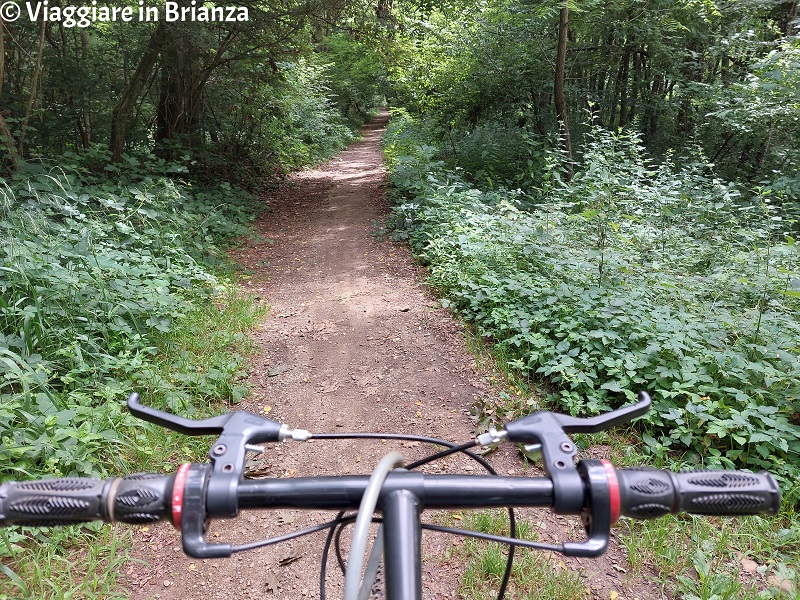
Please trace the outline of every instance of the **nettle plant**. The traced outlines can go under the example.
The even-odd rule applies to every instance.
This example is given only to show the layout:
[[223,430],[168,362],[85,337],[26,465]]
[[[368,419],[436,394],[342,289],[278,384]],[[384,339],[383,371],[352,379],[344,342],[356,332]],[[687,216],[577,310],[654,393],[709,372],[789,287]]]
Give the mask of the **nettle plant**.
[[[449,173],[428,151],[411,158],[391,156],[392,182],[403,202],[395,208],[391,224],[409,238],[416,256],[430,268],[430,280],[456,312],[474,323],[480,334],[494,341],[517,371],[555,385],[549,399],[574,413],[596,413],[632,399],[639,388],[651,391],[655,404],[647,419],[644,440],[653,452],[688,451],[694,464],[771,469],[791,483],[800,471],[800,322],[800,253],[777,209],[770,208],[769,197],[757,192],[751,199],[716,177],[700,156],[677,168],[670,159],[658,165],[649,160],[636,137],[595,128],[582,164],[571,183],[546,190],[545,201],[502,190],[484,192],[470,187],[457,173]],[[408,171],[394,168],[416,160],[429,165],[424,177],[408,184]]]

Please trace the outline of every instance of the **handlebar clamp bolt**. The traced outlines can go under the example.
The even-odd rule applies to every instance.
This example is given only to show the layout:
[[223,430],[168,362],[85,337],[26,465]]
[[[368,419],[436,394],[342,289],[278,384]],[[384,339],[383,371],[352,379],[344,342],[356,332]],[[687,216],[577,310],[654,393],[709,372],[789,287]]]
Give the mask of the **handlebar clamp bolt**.
[[220,456],[224,454],[227,450],[227,446],[224,444],[218,444],[212,449],[212,453],[217,456]]

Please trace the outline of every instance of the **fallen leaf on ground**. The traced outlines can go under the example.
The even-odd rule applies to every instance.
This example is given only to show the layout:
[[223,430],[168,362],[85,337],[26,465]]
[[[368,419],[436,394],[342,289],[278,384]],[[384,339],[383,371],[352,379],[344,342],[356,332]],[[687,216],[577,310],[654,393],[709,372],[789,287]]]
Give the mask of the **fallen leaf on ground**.
[[294,522],[295,518],[293,512],[286,510],[277,510],[278,520],[279,524],[290,524]]

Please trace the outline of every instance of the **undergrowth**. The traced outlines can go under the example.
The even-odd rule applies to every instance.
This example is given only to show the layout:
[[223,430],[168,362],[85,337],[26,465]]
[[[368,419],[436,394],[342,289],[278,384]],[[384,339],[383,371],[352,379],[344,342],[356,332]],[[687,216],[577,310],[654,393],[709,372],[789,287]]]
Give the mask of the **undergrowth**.
[[[245,358],[249,349],[247,331],[263,312],[252,297],[238,295],[231,280],[216,266],[222,264],[220,243],[246,233],[255,212],[252,197],[226,184],[203,189],[173,178],[185,171],[180,165],[132,158],[117,167],[114,181],[92,167],[91,154],[55,171],[39,168],[0,186],[0,390],[0,480],[48,476],[109,476],[140,470],[167,471],[188,460],[201,460],[207,449],[202,444],[137,421],[125,410],[128,393],[138,391],[145,403],[188,416],[217,414],[222,406],[239,402],[244,395]],[[3,577],[0,581],[0,598],[59,598],[72,589],[76,597],[119,597],[114,578],[130,544],[103,529],[88,525],[47,530],[32,528],[5,528],[0,539]],[[82,569],[66,569],[64,565],[81,562]]]
[[800,251],[766,192],[744,199],[736,189],[706,173],[702,165],[677,169],[669,163],[657,166],[647,161],[636,139],[597,130],[584,159],[585,164],[570,184],[555,184],[538,194],[503,189],[481,191],[436,158],[436,148],[426,144],[408,117],[392,124],[386,142],[396,203],[388,224],[396,238],[407,238],[416,257],[429,267],[431,285],[444,296],[443,304],[475,325],[477,332],[504,350],[514,371],[550,384],[549,402],[575,414],[595,414],[632,400],[639,389],[649,390],[655,405],[644,420],[644,440],[655,454],[690,451],[697,465],[768,469],[782,477],[787,497],[797,500],[800,457]]
[[[385,227],[391,237],[408,241],[417,259],[428,267],[430,284],[442,295],[442,303],[468,322],[508,371],[514,388],[479,409],[474,420],[483,426],[516,418],[539,407],[540,401],[517,392],[537,383],[548,406],[580,415],[595,414],[634,400],[637,390],[649,390],[655,404],[624,443],[610,442],[618,463],[673,468],[715,467],[765,469],[779,477],[784,496],[782,514],[777,518],[748,517],[729,528],[704,519],[670,519],[649,523],[628,523],[629,534],[622,536],[635,570],[650,564],[658,571],[662,588],[683,598],[779,598],[781,581],[798,585],[800,534],[794,515],[800,495],[800,257],[795,240],[797,224],[771,190],[758,188],[745,192],[715,177],[712,168],[698,157],[679,166],[668,156],[659,164],[649,159],[635,136],[596,129],[572,182],[562,182],[558,152],[542,163],[547,166],[526,189],[507,189],[447,162],[423,125],[401,112],[394,116],[385,140],[395,206]],[[759,565],[760,584],[740,582],[741,559],[750,557]],[[459,148],[459,164],[468,164]]]

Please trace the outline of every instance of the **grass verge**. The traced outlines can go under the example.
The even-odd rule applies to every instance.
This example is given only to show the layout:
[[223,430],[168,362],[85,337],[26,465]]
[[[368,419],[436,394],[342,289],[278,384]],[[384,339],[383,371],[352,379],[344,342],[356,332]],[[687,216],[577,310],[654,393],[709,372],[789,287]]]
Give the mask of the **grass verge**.
[[[585,598],[585,587],[577,574],[567,570],[553,557],[541,552],[517,548],[512,573],[505,597],[521,600],[576,600]],[[459,590],[460,597],[478,600],[487,600],[496,598],[506,567],[507,547],[496,543],[467,538],[464,543],[454,547],[452,557],[466,565]],[[495,535],[508,535],[508,514],[504,511],[481,511],[461,516],[458,526]],[[517,533],[519,537],[531,540],[537,539],[534,526],[528,521],[520,519],[517,523]]]
[[[199,418],[218,413],[239,402],[247,391],[244,385],[246,358],[254,349],[247,333],[266,312],[266,307],[257,304],[252,296],[241,294],[230,284],[222,294],[193,308],[160,343],[151,360],[143,362],[138,372],[129,384],[138,391],[146,404]],[[68,598],[107,599],[128,597],[126,591],[120,589],[117,580],[121,567],[129,561],[128,549],[132,546],[132,530],[121,527],[112,528],[88,524],[50,529],[16,527],[0,530],[0,555],[3,575],[0,579],[0,599],[59,599]],[[182,462],[204,460],[210,442],[207,437],[188,437],[128,418],[118,431],[120,438],[127,440],[121,453],[107,453],[107,470],[121,474],[137,471],[171,472]]]

